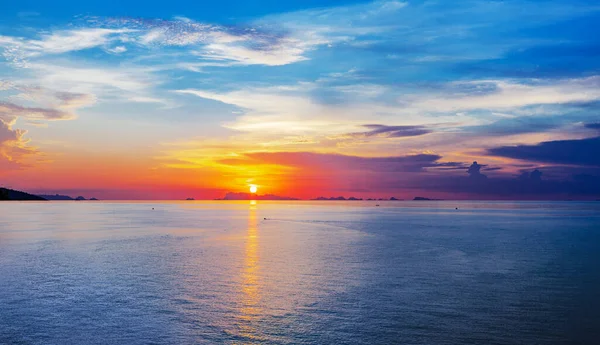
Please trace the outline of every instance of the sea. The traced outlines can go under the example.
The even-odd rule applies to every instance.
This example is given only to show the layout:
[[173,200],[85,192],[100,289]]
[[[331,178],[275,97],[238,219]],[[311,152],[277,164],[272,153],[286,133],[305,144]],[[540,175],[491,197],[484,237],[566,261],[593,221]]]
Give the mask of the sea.
[[600,202],[380,201],[287,201],[83,202],[0,202],[0,344],[503,344],[600,344]]

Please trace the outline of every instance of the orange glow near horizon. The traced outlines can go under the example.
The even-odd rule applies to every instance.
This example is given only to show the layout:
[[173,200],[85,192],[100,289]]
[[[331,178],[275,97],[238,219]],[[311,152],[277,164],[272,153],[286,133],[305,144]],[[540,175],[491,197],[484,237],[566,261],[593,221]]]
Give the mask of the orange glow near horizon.
[[[304,199],[341,196],[388,198],[392,196],[400,198],[411,198],[421,192],[397,188],[390,190],[386,186],[396,184],[397,175],[391,176],[389,164],[376,161],[371,165],[351,157],[342,159],[338,156],[319,156],[313,153],[258,150],[254,147],[200,147],[183,149],[170,147],[159,156],[147,157],[130,154],[89,153],[80,151],[70,151],[60,154],[56,152],[47,155],[45,161],[33,162],[29,169],[1,171],[2,184],[6,187],[36,194],[63,194],[73,196],[95,197],[104,200],[126,199],[180,200],[188,198],[203,199],[221,199],[229,192],[257,193]],[[445,161],[469,162],[478,158],[478,152],[449,152]],[[482,160],[506,166],[504,171],[511,172],[512,159],[495,157]],[[417,174],[409,170],[404,177],[408,180]],[[447,196],[426,191],[428,195],[443,198]]]

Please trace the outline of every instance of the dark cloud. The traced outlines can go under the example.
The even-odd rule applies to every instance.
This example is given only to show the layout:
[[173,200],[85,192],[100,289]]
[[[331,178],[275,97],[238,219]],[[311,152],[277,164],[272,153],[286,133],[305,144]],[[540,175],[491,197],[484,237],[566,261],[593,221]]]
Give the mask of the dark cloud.
[[476,160],[467,170],[467,174],[468,173],[470,178],[479,180],[480,179],[485,179],[488,177],[480,172],[480,171],[483,166],[483,165],[478,164]]
[[598,130],[600,130],[600,123],[587,123],[589,124],[585,124],[585,128],[593,129]]
[[521,181],[533,181],[537,182],[541,181],[541,176],[542,178],[543,173],[537,169],[536,169],[530,173],[526,171],[522,172],[518,179]]
[[505,157],[538,162],[590,166],[600,166],[600,137],[595,137],[579,140],[566,140],[542,142],[536,145],[529,145],[507,146],[493,148],[488,150],[489,155]]
[[424,126],[390,126],[378,124],[366,124],[362,126],[369,131],[361,132],[356,132],[344,134],[336,137],[333,139],[361,139],[374,137],[387,138],[397,138],[419,136],[431,133],[431,130]]
[[426,134],[431,133],[431,131],[423,126],[389,126],[377,124],[368,124],[363,126],[366,128],[371,130],[365,133],[366,136],[372,136],[383,135],[387,137],[403,137],[418,136]]
[[445,176],[441,175],[433,176],[413,182],[415,189],[427,190],[433,193],[444,193],[452,197],[456,195],[475,199],[479,198],[492,199],[496,198],[507,199],[543,199],[586,198],[595,198],[600,195],[600,169],[596,170],[595,174],[575,174],[563,179],[543,179],[544,174],[539,168],[531,171],[523,171],[519,176],[511,177],[506,176],[489,178],[480,173],[480,165],[474,163],[467,171],[468,176]]

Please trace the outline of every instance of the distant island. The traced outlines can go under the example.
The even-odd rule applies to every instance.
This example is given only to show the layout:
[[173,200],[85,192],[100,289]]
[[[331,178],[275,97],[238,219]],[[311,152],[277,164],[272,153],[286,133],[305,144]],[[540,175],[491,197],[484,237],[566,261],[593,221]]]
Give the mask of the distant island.
[[[75,198],[65,195],[56,194],[54,195],[38,195],[36,196],[46,199],[44,200],[59,201],[84,201],[88,200],[82,196],[79,196]],[[93,197],[89,199],[91,201],[97,201],[99,200]]]
[[51,201],[62,200],[75,200],[69,196],[56,194],[54,195],[37,195],[47,200],[53,200]]
[[34,195],[20,191],[4,188],[0,188],[0,201],[11,201],[9,200],[17,201],[46,201],[46,199],[42,197]]
[[[342,196],[336,197],[330,197],[328,198],[326,197],[321,196],[310,200],[317,201],[361,201],[365,199],[353,197],[346,198]],[[384,201],[388,200],[393,201],[400,201],[403,199],[398,199],[394,197],[392,197],[388,199],[378,198],[380,199],[376,199],[370,198],[365,200],[370,201],[377,201],[375,200]]]
[[224,198],[215,200],[298,200],[300,199],[290,197],[280,196],[275,195],[271,194],[260,195],[256,194],[240,192],[228,192]]
[[418,197],[414,197],[413,201],[439,201],[443,199],[434,199],[423,197],[416,196]]

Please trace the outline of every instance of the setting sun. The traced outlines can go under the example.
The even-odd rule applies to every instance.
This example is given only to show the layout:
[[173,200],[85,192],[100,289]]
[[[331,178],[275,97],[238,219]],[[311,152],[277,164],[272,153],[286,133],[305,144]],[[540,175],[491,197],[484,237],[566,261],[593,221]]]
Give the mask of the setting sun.
[[250,191],[253,195],[254,194],[257,192],[257,186],[255,185],[250,185]]

